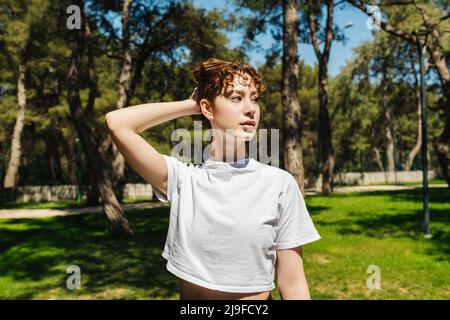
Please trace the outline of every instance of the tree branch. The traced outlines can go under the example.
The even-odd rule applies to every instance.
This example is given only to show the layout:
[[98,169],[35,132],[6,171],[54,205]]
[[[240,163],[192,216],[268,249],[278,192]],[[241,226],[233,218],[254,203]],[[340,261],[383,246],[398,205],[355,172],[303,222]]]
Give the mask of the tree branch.
[[333,11],[334,9],[333,0],[329,0],[328,2],[327,0],[327,12],[326,31],[325,46],[323,52],[323,56],[328,57],[332,40],[333,40]]
[[311,40],[317,59],[320,60],[321,56],[320,46],[317,37],[317,25],[315,19],[316,19],[316,15],[314,13],[310,12],[305,12],[305,15],[307,19],[310,30],[310,34]]
[[430,19],[428,15],[423,7],[419,6],[416,0],[413,0],[414,7],[415,7],[417,11],[419,11],[421,15],[425,25],[427,28],[431,27]]
[[380,7],[394,6],[397,5],[409,5],[413,4],[413,1],[405,1],[407,2],[399,1],[392,1],[394,2],[384,3],[375,3],[372,5],[376,5]]
[[[397,29],[393,27],[389,24],[383,21],[380,21],[380,25],[383,30],[389,33],[399,37],[413,44],[416,44],[416,40],[414,36],[409,32],[407,32],[403,30]],[[350,4],[359,9],[365,13],[369,16],[371,16],[371,14],[364,5],[365,4],[358,2],[360,1],[352,0],[347,0]]]
[[440,18],[437,23],[438,24],[443,21],[449,18],[450,16],[450,10],[448,13]]

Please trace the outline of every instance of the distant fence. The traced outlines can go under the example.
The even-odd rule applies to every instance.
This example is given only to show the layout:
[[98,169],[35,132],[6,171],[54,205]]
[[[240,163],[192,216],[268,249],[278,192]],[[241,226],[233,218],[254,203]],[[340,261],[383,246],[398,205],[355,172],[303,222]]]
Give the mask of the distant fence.
[[[413,171],[371,172],[351,172],[334,174],[334,184],[350,186],[351,185],[355,186],[358,185],[362,186],[374,184],[397,183],[415,182],[420,183],[422,182],[423,174],[421,170],[417,170]],[[312,189],[321,189],[322,179],[321,175],[312,186],[305,183]],[[439,178],[434,170],[428,170],[428,180]]]
[[[421,170],[416,171],[378,172],[370,172],[364,173],[356,172],[352,172],[337,174],[335,175],[334,182],[339,184],[348,185],[368,185],[378,183],[393,183],[416,182],[421,182],[423,178],[423,174]],[[428,179],[435,179],[436,175],[434,170],[428,170]]]
[[[0,201],[38,202],[43,201],[74,200],[77,194],[77,186],[73,185],[45,186],[27,186],[12,188],[0,189]],[[417,182],[420,183],[422,180],[422,171],[417,171],[379,172],[370,172],[362,173],[358,172],[340,173],[335,175],[334,183],[342,185],[364,185],[390,183]],[[144,198],[153,199],[152,186],[149,184],[125,184],[124,197],[129,199]],[[435,171],[431,170],[427,172],[429,179],[436,179]],[[321,188],[321,176],[317,180],[314,188]],[[86,191],[82,190],[81,195],[82,199],[86,199]]]
[[[77,198],[77,185],[62,185],[52,186],[44,185],[42,186],[27,186],[12,188],[0,189],[0,201],[38,202],[43,201],[74,200]],[[149,184],[125,184],[124,193],[124,198],[132,199],[141,198],[145,198],[152,199],[152,186]],[[86,190],[81,190],[81,198],[86,200]]]

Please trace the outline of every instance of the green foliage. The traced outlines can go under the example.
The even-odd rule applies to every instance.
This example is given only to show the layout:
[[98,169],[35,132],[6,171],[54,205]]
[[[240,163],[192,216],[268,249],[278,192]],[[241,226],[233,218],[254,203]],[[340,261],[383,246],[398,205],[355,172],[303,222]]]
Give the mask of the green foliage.
[[[10,152],[11,139],[17,114],[17,85],[18,63],[27,57],[26,86],[27,103],[24,132],[22,136],[23,158],[19,184],[58,184],[75,182],[75,151],[74,140],[77,135],[73,127],[67,102],[67,68],[76,31],[66,29],[66,9],[70,1],[42,0],[22,1],[0,0],[0,178],[4,176]],[[207,57],[248,62],[248,52],[258,46],[255,36],[271,24],[276,41],[266,53],[267,61],[258,67],[268,87],[267,95],[260,101],[261,113],[260,129],[281,128],[281,31],[281,1],[235,1],[241,8],[235,12],[198,10],[188,2],[175,3],[165,2],[163,7],[144,5],[143,1],[134,1],[130,17],[131,51],[133,58],[133,73],[140,62],[143,70],[138,77],[130,105],[153,102],[179,100],[187,98],[195,85],[191,71],[194,64]],[[380,69],[383,61],[388,61],[388,101],[393,106],[397,157],[397,162],[404,162],[408,152],[415,146],[417,134],[417,105],[413,73],[418,71],[417,65],[413,70],[409,59],[417,60],[416,48],[384,32],[376,32],[374,42],[363,44],[355,50],[355,56],[336,77],[329,79],[329,107],[333,141],[336,154],[336,172],[360,170],[378,170],[375,160],[375,147],[385,154],[384,138],[385,120],[380,101]],[[88,2],[87,21],[90,25],[98,92],[95,98],[93,127],[96,141],[101,142],[105,137],[104,114],[115,107],[118,96],[118,81],[121,65],[121,32],[113,32],[114,20],[120,17],[120,3],[113,1]],[[300,51],[298,95],[301,107],[302,145],[306,172],[316,172],[318,163],[317,137],[318,119],[317,76],[318,68],[305,65]],[[428,133],[430,141],[442,131],[443,101],[435,71],[431,68],[428,72]],[[195,117],[186,117],[160,125],[154,129],[143,133],[144,138],[161,152],[167,154],[171,152],[170,136],[174,128],[187,128],[192,134]],[[391,5],[382,10],[391,24],[409,31],[419,26],[422,17],[413,7]],[[88,54],[86,41],[80,57],[80,96],[85,110],[89,94]],[[228,48],[227,32],[241,29],[245,34],[243,44],[238,48]],[[443,36],[441,46],[448,57],[450,43],[445,33],[449,19],[438,25]],[[430,2],[423,5],[434,22],[441,14]],[[128,168],[126,172],[129,182],[143,181]],[[109,167],[111,152],[107,152],[105,165]],[[59,165],[63,174],[57,175],[53,169]],[[300,41],[306,37],[306,30],[302,30]],[[432,167],[436,168],[436,160],[432,158]],[[202,129],[207,130],[205,121]]]
[[[386,146],[384,134],[387,125],[382,100],[381,78],[383,74],[383,64],[386,70],[388,106],[392,108],[394,141],[397,163],[405,163],[409,152],[413,149],[417,141],[418,114],[417,113],[416,84],[412,75],[417,71],[417,55],[415,47],[395,37],[390,36],[382,32],[377,32],[373,41],[366,42],[355,49],[355,55],[346,65],[337,76],[330,81],[330,110],[332,121],[333,141],[337,155],[337,172],[346,171],[360,171],[361,167],[366,171],[379,170],[376,160],[375,147],[384,154]],[[441,133],[443,125],[438,114],[429,111],[427,118],[428,126],[428,138],[430,142]],[[434,88],[429,87],[427,93],[428,108],[432,110],[438,108],[438,97]],[[434,169],[438,169],[435,157],[431,165]],[[416,69],[411,66],[411,57]]]

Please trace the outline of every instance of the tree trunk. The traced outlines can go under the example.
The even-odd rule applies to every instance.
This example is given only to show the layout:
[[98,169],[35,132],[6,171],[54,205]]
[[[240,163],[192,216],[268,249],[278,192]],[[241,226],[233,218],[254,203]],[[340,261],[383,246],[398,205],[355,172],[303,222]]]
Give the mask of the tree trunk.
[[296,1],[292,0],[285,0],[283,3],[283,16],[284,20],[283,27],[283,54],[282,77],[282,121],[283,133],[282,131],[284,154],[284,164],[285,170],[291,173],[296,180],[302,193],[304,193],[304,172],[302,156],[301,133],[299,129],[301,113],[301,109],[297,93],[299,72],[297,52],[298,42],[298,36],[297,32],[298,26],[298,17],[296,5]]
[[21,148],[21,138],[23,130],[25,117],[26,99],[25,79],[26,73],[26,60],[23,58],[19,65],[18,76],[17,88],[18,92],[17,94],[18,100],[18,111],[12,139],[10,158],[6,174],[4,181],[4,187],[7,188],[16,187],[19,178],[18,173],[21,160],[22,149]]
[[405,170],[408,171],[411,169],[414,159],[420,151],[422,143],[422,118],[421,120],[422,115],[420,101],[420,91],[419,87],[416,87],[415,92],[416,90],[417,106],[417,114],[418,118],[417,125],[417,138],[416,143],[412,150],[409,152],[405,166]]
[[449,157],[450,123],[450,111],[448,111],[447,114],[446,124],[442,133],[437,140],[433,142],[433,147],[438,158],[438,160],[441,170],[441,172],[450,189],[450,161]]
[[386,154],[387,158],[387,171],[391,172],[395,171],[394,146],[392,131],[392,111],[389,103],[388,94],[388,77],[387,73],[388,71],[386,62],[384,62],[382,73],[381,89],[382,95],[382,107],[384,111],[385,121]]
[[85,41],[87,49],[88,65],[88,84],[89,90],[88,99],[85,111],[86,118],[91,125],[94,124],[94,112],[95,100],[98,95],[97,78],[95,65],[95,61],[92,43],[93,43],[92,34],[87,16],[85,15],[83,9],[84,27],[84,33]]
[[90,172],[96,183],[100,193],[103,203],[103,209],[108,219],[111,229],[114,234],[132,235],[133,233],[131,229],[120,205],[113,191],[112,184],[103,165],[101,156],[96,144],[92,131],[87,122],[81,107],[81,102],[79,94],[78,73],[78,61],[80,50],[80,35],[75,33],[76,38],[73,44],[73,46],[68,73],[68,102],[70,109],[71,117],[87,157],[89,165]]
[[319,104],[318,139],[321,150],[320,169],[322,176],[322,194],[327,195],[331,194],[333,191],[333,181],[334,175],[333,175],[335,160],[334,150],[332,144],[332,135],[328,109],[328,85],[327,62],[322,62],[319,68]]
[[411,66],[414,71],[413,73],[414,77],[415,95],[416,96],[417,112],[418,119],[417,124],[417,138],[416,143],[412,150],[408,154],[405,166],[405,171],[410,171],[413,163],[414,159],[420,151],[422,143],[422,116],[420,98],[420,87],[418,78],[416,72],[415,68],[415,64],[412,53],[410,53]]
[[58,138],[63,148],[63,151],[67,166],[63,166],[63,173],[67,173],[66,180],[67,182],[68,180],[68,184],[76,185],[77,183],[77,177],[76,173],[77,169],[76,160],[76,147],[71,142],[67,141],[62,133],[58,133]]
[[375,160],[381,172],[383,172],[385,171],[383,163],[381,156],[381,154],[380,150],[376,147],[373,148],[375,155]]
[[432,143],[441,169],[442,174],[447,183],[447,184],[450,189],[450,160],[449,156],[450,134],[450,76],[444,56],[440,50],[436,50],[432,52],[433,60],[439,75],[442,89],[445,98],[444,105],[444,129],[437,139]]
[[[89,23],[88,18],[85,14],[84,9],[82,10],[84,30],[84,40],[87,48],[88,66],[88,85],[89,91],[87,104],[84,113],[87,121],[93,132],[93,136],[97,137],[100,135],[98,126],[95,125],[94,108],[95,104],[95,100],[98,95],[97,78],[95,65],[95,61],[92,43],[93,43],[92,34]],[[86,205],[91,206],[95,206],[99,204],[99,197],[100,193],[96,184],[94,176],[90,174],[89,178],[90,182],[86,192]],[[85,171],[90,171],[87,167]]]
[[97,184],[95,181],[95,177],[92,175],[89,176],[90,182],[86,191],[86,205],[89,206],[95,206],[99,205],[99,202],[100,192],[98,189]]
[[[318,170],[313,169],[315,170],[311,170],[306,174],[307,178],[307,183],[306,187],[309,188],[318,189],[318,185],[317,185],[319,174]],[[309,140],[309,147],[310,153],[312,156],[313,154],[317,164],[319,162],[316,155],[316,146],[315,139],[312,138],[307,140]]]
[[441,172],[443,176],[446,181],[449,188],[450,188],[450,158],[449,154],[450,136],[450,77],[449,73],[444,56],[442,54],[433,53],[433,59],[440,78],[441,85],[445,99],[444,104],[444,128],[442,132],[432,144],[436,154],[440,166]]
[[64,178],[62,172],[61,159],[58,153],[58,144],[55,139],[58,135],[54,130],[45,135],[46,143],[46,152],[48,160],[49,171],[51,175],[51,181],[57,181],[57,184],[65,184]]
[[320,25],[316,21],[317,16],[321,14],[320,2],[309,1],[309,9],[306,16],[310,31],[310,35],[313,48],[319,63],[318,80],[318,94],[319,104],[318,127],[318,146],[320,150],[320,174],[322,177],[322,194],[327,195],[333,193],[333,186],[335,159],[334,150],[332,144],[332,135],[328,109],[328,67],[329,55],[332,41],[334,37],[333,26],[333,18],[334,4],[332,0],[326,1],[327,11],[327,16],[325,28],[325,42],[322,50],[318,37]]
[[[123,53],[123,62],[119,82],[119,96],[116,105],[117,109],[124,108],[128,106],[129,101],[128,92],[130,84],[132,64],[132,59],[130,51],[130,43],[129,26],[128,28],[130,11],[132,0],[125,0],[122,10],[122,29],[123,39],[122,43]],[[125,160],[121,153],[118,150],[115,144],[113,142],[112,173],[113,171],[113,186],[119,201],[123,201],[123,194],[125,182]]]
[[[390,172],[394,172],[395,170],[394,148],[394,144],[392,136],[392,130],[388,123],[385,129],[386,147],[387,167],[387,171]],[[389,113],[386,109],[385,116],[386,118],[389,117]]]
[[108,151],[112,144],[112,140],[109,134],[102,140],[101,139],[99,143],[100,145],[100,152],[102,156],[103,159],[106,160]]

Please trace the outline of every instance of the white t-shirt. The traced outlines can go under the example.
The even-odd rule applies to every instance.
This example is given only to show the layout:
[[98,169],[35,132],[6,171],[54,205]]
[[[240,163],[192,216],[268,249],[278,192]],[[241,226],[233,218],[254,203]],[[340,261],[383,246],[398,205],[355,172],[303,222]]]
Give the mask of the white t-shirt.
[[163,155],[168,167],[167,197],[154,188],[158,200],[171,203],[169,228],[162,256],[167,260],[166,269],[178,277],[190,282],[210,289],[228,292],[248,292],[269,291],[274,289],[276,253],[276,249],[286,249],[312,242],[321,238],[314,226],[297,183],[292,175],[285,170],[261,163],[252,158],[243,159],[237,162],[225,162],[208,159],[201,165],[188,164],[174,157]]

